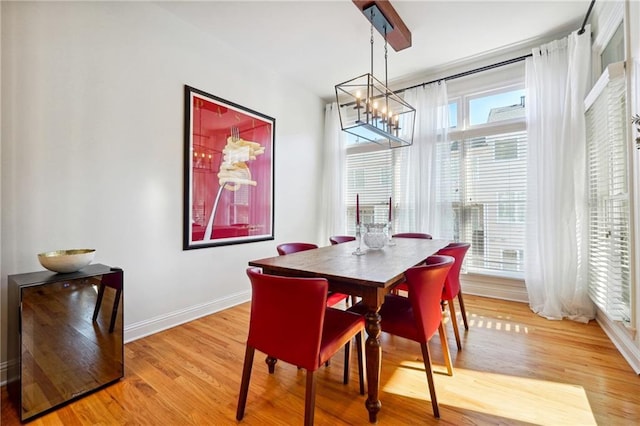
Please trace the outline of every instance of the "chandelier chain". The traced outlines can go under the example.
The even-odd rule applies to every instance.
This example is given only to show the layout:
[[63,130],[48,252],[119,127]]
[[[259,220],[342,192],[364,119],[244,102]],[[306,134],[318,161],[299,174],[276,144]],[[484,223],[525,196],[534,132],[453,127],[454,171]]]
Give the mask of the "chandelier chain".
[[[365,16],[370,19],[370,72],[335,86],[336,92],[336,99],[339,106],[340,123],[342,130],[356,137],[356,141],[362,140],[394,148],[412,145],[416,111],[413,107],[397,96],[388,87],[388,34],[395,30],[375,4],[365,10]],[[384,83],[374,77],[374,47],[375,42],[374,27],[384,36]],[[344,97],[354,101],[345,103],[340,99]],[[342,108],[348,106],[353,106],[353,108]]]
[[373,33],[374,28],[373,19],[375,14],[373,10],[372,9],[371,15],[370,36],[370,51],[371,49],[370,56],[370,72],[372,76],[373,74],[373,61],[374,41],[374,31]]
[[388,81],[387,62],[387,55],[388,51],[387,44],[388,46],[387,37],[387,27],[388,26],[384,25],[384,42],[385,40],[384,48],[384,52],[385,72],[385,85],[388,91]]

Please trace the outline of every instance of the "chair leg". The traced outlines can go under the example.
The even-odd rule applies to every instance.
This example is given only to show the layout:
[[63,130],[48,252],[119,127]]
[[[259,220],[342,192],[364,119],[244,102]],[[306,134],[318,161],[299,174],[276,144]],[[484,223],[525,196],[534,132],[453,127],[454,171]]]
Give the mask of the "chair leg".
[[424,365],[427,378],[432,406],[434,415],[437,419],[440,417],[433,375],[430,355],[428,347],[428,343],[421,343],[422,352]]
[[356,340],[358,364],[359,384],[360,395],[365,395],[365,387],[366,387],[364,371],[365,368],[364,363],[364,349],[363,345],[364,341],[363,336],[363,332],[361,332],[356,335]]
[[116,292],[115,297],[113,305],[110,323],[109,333],[113,333],[115,326],[115,325],[117,318],[117,313],[119,305],[121,293],[122,293],[122,289],[120,288],[116,290]]
[[305,415],[304,426],[312,426],[314,422],[315,397],[316,385],[315,375],[313,371],[312,371],[307,370],[306,375],[305,407]]
[[350,355],[350,351],[351,341],[349,341],[345,344],[344,349],[344,363],[343,384],[346,384],[345,385],[349,383],[349,371]]
[[101,283],[99,286],[96,303],[92,319],[94,322],[98,319],[97,318],[101,305],[104,294],[105,289],[105,285]]
[[244,414],[248,392],[249,385],[251,373],[255,350],[254,348],[247,345],[245,355],[241,384],[236,417],[237,420],[242,420]]
[[461,350],[462,348],[460,336],[458,326],[456,313],[453,301],[453,299],[451,299],[446,302],[449,306],[450,315],[452,324],[454,331],[457,347],[458,350]]
[[442,350],[446,368],[447,368],[447,374],[452,377],[453,371],[450,353],[446,336],[442,320],[439,325],[438,333],[440,337],[441,345]]
[[275,364],[277,363],[277,359],[270,356],[267,356],[265,360],[265,362],[268,366],[268,368],[269,374],[273,374],[275,370]]
[[458,300],[464,324],[465,330],[469,330],[465,306],[464,305],[463,296],[461,292],[462,291],[458,292]]

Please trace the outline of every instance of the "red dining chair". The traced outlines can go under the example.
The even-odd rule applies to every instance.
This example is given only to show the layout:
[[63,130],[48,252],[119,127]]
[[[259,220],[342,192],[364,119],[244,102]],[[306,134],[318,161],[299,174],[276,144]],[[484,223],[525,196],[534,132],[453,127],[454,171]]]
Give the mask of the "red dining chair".
[[466,253],[470,247],[469,243],[459,242],[461,243],[451,243],[438,251],[438,255],[445,255],[453,257],[455,261],[446,278],[442,296],[442,303],[446,303],[449,307],[451,320],[454,331],[458,351],[462,349],[461,341],[459,333],[457,318],[453,299],[457,296],[464,325],[466,331],[469,329],[460,283],[460,272]]
[[[386,295],[384,303],[380,311],[382,331],[394,335],[418,342],[421,347],[434,416],[439,419],[439,412],[428,343],[437,331],[439,335],[448,376],[453,375],[453,370],[447,341],[443,326],[440,302],[445,280],[454,262],[454,258],[447,256],[435,255],[427,258],[426,264],[409,268],[405,273],[406,282],[409,288],[408,297],[391,294]],[[367,310],[365,306],[360,303],[347,310],[352,312],[363,313]]]
[[284,255],[307,250],[316,249],[319,247],[316,244],[300,242],[293,242],[291,243],[284,243],[277,246],[276,248],[279,255]]
[[[291,243],[284,243],[277,246],[277,251],[279,255],[284,255],[318,248],[318,246],[314,244],[310,243],[298,242],[293,242]],[[327,302],[327,306],[334,306],[340,302],[344,300],[348,305],[348,295],[341,293],[334,292],[330,292],[328,296]]]
[[[397,233],[392,235],[393,238],[405,238],[426,239],[432,239],[432,235],[425,233],[407,232],[409,233]],[[399,294],[399,291],[408,291],[408,287],[407,287],[406,283],[402,283],[394,288],[393,293],[395,294]]]
[[[269,354],[306,370],[305,411],[304,425],[312,425],[314,420],[316,378],[314,372],[344,346],[347,354],[352,339],[356,336],[358,360],[360,393],[364,396],[363,345],[364,316],[332,308],[326,306],[328,283],[325,278],[303,278],[285,277],[262,274],[258,268],[247,268],[247,274],[251,282],[252,294],[250,320],[236,418],[242,420],[245,410],[255,350]],[[349,360],[346,356],[343,383],[348,384]]]
[[[457,319],[453,299],[457,296],[464,325],[468,332],[468,323],[460,283],[460,272],[466,253],[470,247],[470,243],[450,243],[449,245],[441,249],[436,253],[439,255],[445,255],[453,257],[455,261],[445,281],[441,302],[442,309],[444,310],[444,305],[448,304],[452,324],[456,341],[457,349],[461,350],[462,348]],[[399,290],[408,291],[408,287],[405,281],[396,286],[393,290],[394,294],[399,294]]]
[[352,236],[340,235],[334,235],[336,236],[332,236],[329,238],[331,245],[334,245],[347,242],[356,240],[356,237]]
[[396,238],[409,238],[428,239],[432,239],[432,235],[425,233],[417,233],[411,232],[409,233],[397,233],[392,235],[392,237]]
[[[312,243],[296,242],[284,243],[277,246],[277,251],[279,255],[285,255],[318,248],[318,246]],[[344,300],[347,307],[349,306],[348,295],[336,292],[328,292],[327,301],[327,306],[332,307]],[[265,360],[269,368],[270,373],[274,373],[275,363],[277,362],[277,358],[270,355]],[[329,366],[329,360],[327,360],[326,365]],[[344,355],[348,357],[348,354]]]

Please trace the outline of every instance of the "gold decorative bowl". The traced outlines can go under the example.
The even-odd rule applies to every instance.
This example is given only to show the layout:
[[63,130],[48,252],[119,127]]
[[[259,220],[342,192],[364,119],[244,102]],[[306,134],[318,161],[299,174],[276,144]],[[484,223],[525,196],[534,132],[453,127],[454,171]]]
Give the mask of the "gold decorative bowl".
[[95,254],[95,249],[71,249],[69,250],[60,250],[42,253],[38,254],[38,260],[43,267],[53,272],[66,273],[75,272],[83,268],[91,263]]

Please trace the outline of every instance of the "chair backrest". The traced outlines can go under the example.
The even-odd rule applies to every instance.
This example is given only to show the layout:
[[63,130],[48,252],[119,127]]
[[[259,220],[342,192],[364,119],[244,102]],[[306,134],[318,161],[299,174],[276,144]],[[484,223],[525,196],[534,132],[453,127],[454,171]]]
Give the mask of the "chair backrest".
[[454,256],[455,261],[448,274],[443,291],[442,298],[444,300],[450,300],[457,296],[461,289],[460,280],[460,272],[466,253],[470,247],[469,243],[460,242],[462,243],[452,243],[438,251],[438,255]]
[[434,255],[427,258],[426,264],[410,268],[405,273],[406,282],[408,286],[408,297],[411,304],[418,331],[418,335],[422,343],[427,342],[437,331],[442,319],[442,314],[440,305],[441,297],[445,279],[454,262],[454,258],[447,256]]
[[352,236],[341,235],[337,235],[335,236],[331,236],[329,239],[331,244],[334,245],[347,242],[356,240],[356,237]]
[[309,250],[318,248],[318,246],[314,244],[309,243],[297,242],[291,243],[284,243],[277,246],[277,250],[279,255],[284,255],[293,253],[301,251]]
[[275,358],[312,371],[319,367],[319,356],[326,306],[328,287],[327,280],[323,278],[307,278],[285,277],[262,274],[258,268],[247,268],[247,274],[251,282],[252,294],[249,332],[247,344],[264,353]]
[[432,239],[432,235],[425,233],[415,233],[412,232],[408,233],[398,233],[393,235],[393,237],[406,238],[430,239]]

